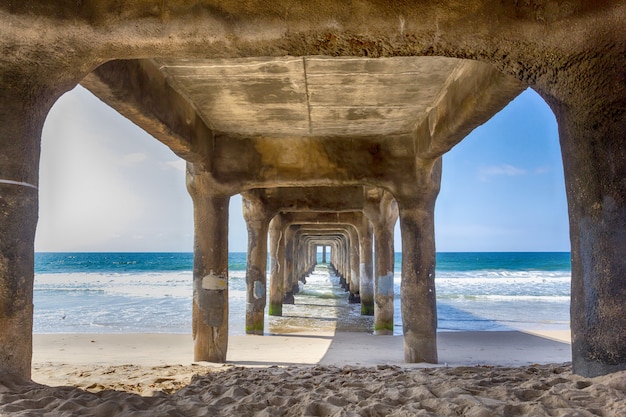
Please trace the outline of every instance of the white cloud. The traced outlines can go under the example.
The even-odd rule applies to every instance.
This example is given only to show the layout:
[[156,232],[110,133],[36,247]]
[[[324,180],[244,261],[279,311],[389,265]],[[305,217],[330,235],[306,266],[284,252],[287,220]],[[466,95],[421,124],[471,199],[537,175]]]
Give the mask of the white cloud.
[[538,168],[537,168],[532,172],[536,175],[540,175],[545,174],[551,172],[551,169],[548,167],[540,167]]
[[500,164],[502,165],[489,166],[485,166],[481,167],[478,174],[480,180],[485,182],[489,181],[492,177],[501,176],[518,176],[527,175],[528,171],[524,169],[516,167],[512,165],[508,164]]
[[164,168],[167,169],[175,169],[184,172],[186,171],[186,161],[182,159],[178,159],[176,160],[168,161],[164,163]]
[[144,153],[132,153],[124,155],[119,163],[120,165],[129,166],[135,165],[140,163],[144,161],[148,158],[146,154]]

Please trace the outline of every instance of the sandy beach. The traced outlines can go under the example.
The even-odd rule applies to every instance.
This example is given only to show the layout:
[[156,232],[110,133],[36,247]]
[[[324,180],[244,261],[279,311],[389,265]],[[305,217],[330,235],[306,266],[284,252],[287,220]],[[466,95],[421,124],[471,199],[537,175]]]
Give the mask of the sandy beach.
[[259,336],[230,336],[227,364],[193,363],[191,336],[178,334],[34,335],[33,382],[19,382],[5,375],[0,379],[0,415],[59,416],[93,415],[98,416],[361,416],[457,416],[554,416],[626,416],[626,372],[590,379],[571,374],[569,332],[451,332],[438,334],[440,364],[403,364],[402,359],[402,336],[373,336],[367,333],[329,331]]

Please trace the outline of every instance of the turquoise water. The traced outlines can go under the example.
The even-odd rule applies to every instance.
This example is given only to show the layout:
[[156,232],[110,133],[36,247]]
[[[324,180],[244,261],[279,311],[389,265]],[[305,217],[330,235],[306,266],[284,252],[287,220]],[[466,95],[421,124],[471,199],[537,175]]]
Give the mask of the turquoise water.
[[[35,333],[109,333],[142,332],[191,333],[192,264],[194,255],[187,253],[37,253],[35,257],[34,328]],[[529,329],[569,329],[570,267],[569,253],[439,253],[437,257],[436,286],[438,303],[439,331]],[[229,317],[231,334],[244,333],[246,253],[231,253],[229,257]],[[313,274],[296,299],[295,309],[310,309],[312,314],[323,316],[326,310],[316,305],[316,300],[337,299],[341,303],[347,295],[337,287],[335,278],[329,276],[325,269]],[[371,331],[371,319],[359,317],[359,305],[348,305],[342,310],[347,320],[363,331]],[[402,333],[399,297],[401,254],[396,254],[395,277],[395,333]],[[310,326],[312,322],[282,323],[292,326]]]

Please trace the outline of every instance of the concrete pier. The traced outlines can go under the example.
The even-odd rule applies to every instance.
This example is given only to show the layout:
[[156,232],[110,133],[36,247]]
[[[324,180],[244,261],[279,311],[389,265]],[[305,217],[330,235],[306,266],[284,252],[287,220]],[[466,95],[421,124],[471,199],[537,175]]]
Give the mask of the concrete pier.
[[275,216],[270,223],[269,237],[270,241],[270,300],[268,314],[274,316],[282,316],[282,308],[284,296],[284,274],[282,261],[284,257],[284,234],[281,216]]
[[[33,240],[37,221],[39,148],[43,121],[56,98],[80,83],[188,162],[188,188],[195,206],[193,333],[196,359],[225,361],[227,344],[227,211],[229,196],[255,189],[293,189],[292,206],[316,204],[317,193],[297,195],[309,187],[325,187],[328,194],[342,195],[341,187],[374,187],[394,201],[372,222],[377,255],[373,274],[377,331],[386,333],[394,327],[389,314],[389,281],[393,275],[393,248],[389,225],[398,214],[403,232],[402,298],[406,361],[436,361],[434,298],[434,252],[433,209],[438,187],[440,158],[526,88],[532,88],[544,98],[556,116],[564,165],[572,254],[571,328],[574,372],[589,377],[626,369],[626,341],[621,330],[626,328],[626,182],[626,116],[624,72],[626,65],[626,4],[619,0],[595,3],[573,0],[558,2],[508,2],[496,5],[484,0],[397,3],[366,0],[356,3],[280,0],[271,3],[210,1],[189,2],[122,2],[113,7],[111,1],[72,2],[40,1],[0,3],[0,88],[0,332],[0,370],[28,379],[32,354]],[[284,293],[285,234],[276,216],[269,226],[271,262],[270,314],[280,314]],[[257,333],[261,306],[262,266],[262,222],[250,216],[252,232],[249,299],[251,331]],[[346,230],[332,240],[321,237],[316,244],[332,245],[331,262],[354,292],[357,272],[361,299],[366,298],[363,269],[351,264]]]
[[193,296],[192,323],[192,334],[194,342],[194,361],[225,362],[228,343],[228,236],[229,196],[212,195],[207,173],[188,164],[187,184],[194,203],[194,224],[195,228],[194,239]]
[[434,204],[439,191],[441,175],[441,159],[429,164],[430,171],[422,178],[418,193],[412,193],[420,197],[408,199],[398,198],[400,223],[402,236],[402,265],[401,302],[403,326],[405,361],[409,363],[438,363],[437,344],[437,315],[435,277],[436,253],[434,235]]
[[373,269],[373,257],[372,236],[373,232],[371,222],[364,215],[359,229],[360,245],[360,269],[359,273],[360,279],[360,289],[361,315],[374,315],[374,292]]
[[373,224],[375,244],[374,291],[374,333],[380,335],[392,335],[394,323],[394,267],[395,261],[394,238],[394,227],[398,217],[398,207],[390,192],[372,189],[367,192],[367,201],[364,207],[364,212]]
[[[354,302],[358,302],[360,289],[359,269],[360,261],[360,241],[358,230],[363,221],[363,214],[360,212],[345,212],[333,214],[325,213],[317,213],[297,212],[291,213],[285,211],[282,215],[282,220],[287,227],[292,224],[306,225],[310,228],[315,227],[322,230],[334,227],[341,226],[346,238],[346,243],[343,248],[344,260],[341,264],[342,274],[345,279],[345,284],[350,293],[350,300]],[[314,245],[311,249],[315,250]]]
[[0,200],[0,295],[0,370],[30,378],[31,367],[34,264],[34,249],[35,229],[38,213],[38,188],[39,138],[46,112],[24,103],[17,89],[4,89],[0,101]]
[[242,194],[242,203],[243,215],[246,222],[248,237],[246,276],[247,291],[246,296],[246,334],[264,335],[264,321],[267,293],[266,289],[267,251],[267,245],[268,231],[271,214],[259,193],[252,190]]

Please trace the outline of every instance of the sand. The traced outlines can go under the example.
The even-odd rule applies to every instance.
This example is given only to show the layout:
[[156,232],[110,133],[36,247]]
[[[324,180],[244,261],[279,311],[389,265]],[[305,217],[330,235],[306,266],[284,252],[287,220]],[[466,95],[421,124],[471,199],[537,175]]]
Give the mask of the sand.
[[438,334],[440,365],[402,364],[402,336],[374,336],[361,332],[324,332],[258,336],[230,336],[228,364],[191,363],[192,347],[189,335],[154,334],[92,335],[34,335],[33,382],[18,381],[6,375],[0,375],[0,415],[49,416],[370,416],[400,416],[626,416],[626,371],[596,378],[585,378],[571,374],[569,332],[463,332]]

